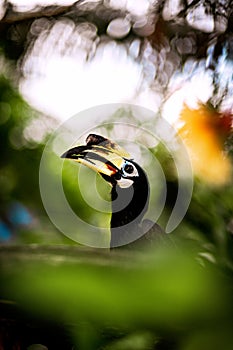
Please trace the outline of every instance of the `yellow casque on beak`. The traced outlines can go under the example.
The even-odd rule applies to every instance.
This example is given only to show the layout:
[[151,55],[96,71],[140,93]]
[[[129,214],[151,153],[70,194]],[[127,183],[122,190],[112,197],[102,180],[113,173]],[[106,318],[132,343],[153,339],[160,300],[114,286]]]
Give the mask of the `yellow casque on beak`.
[[74,160],[82,164],[103,175],[110,177],[118,172],[122,167],[126,159],[130,159],[130,155],[125,150],[115,143],[110,140],[98,135],[90,134],[86,140],[86,145],[78,146],[70,149],[61,156],[61,158],[66,158]]

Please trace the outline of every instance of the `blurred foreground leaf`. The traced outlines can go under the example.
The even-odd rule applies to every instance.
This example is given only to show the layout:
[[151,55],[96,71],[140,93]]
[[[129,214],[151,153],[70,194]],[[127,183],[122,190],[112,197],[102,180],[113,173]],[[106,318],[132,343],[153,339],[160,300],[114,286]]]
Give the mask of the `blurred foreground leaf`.
[[[191,332],[208,331],[221,323],[233,324],[229,313],[229,305],[233,306],[229,294],[227,281],[217,269],[207,263],[205,267],[199,264],[195,247],[190,250],[187,246],[181,245],[177,248],[164,247],[146,253],[140,253],[118,250],[113,252],[75,247],[61,247],[29,246],[2,248],[0,252],[1,272],[1,298],[15,301],[23,310],[48,320],[61,322],[65,324],[73,324],[72,333],[82,349],[97,349],[97,345],[88,345],[92,338],[98,337],[95,332],[100,333],[108,329],[118,329],[125,333],[148,331],[159,336],[166,334],[175,335],[179,338],[183,334],[187,335]],[[80,340],[85,333],[85,324],[96,331],[86,333],[85,339]],[[142,342],[148,343],[148,338],[143,338]],[[122,349],[129,348],[122,345]]]

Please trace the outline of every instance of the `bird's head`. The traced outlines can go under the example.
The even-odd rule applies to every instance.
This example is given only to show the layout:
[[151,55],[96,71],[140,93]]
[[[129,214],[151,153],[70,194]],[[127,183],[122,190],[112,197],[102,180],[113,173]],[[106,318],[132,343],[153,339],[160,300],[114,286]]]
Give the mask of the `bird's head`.
[[112,203],[111,232],[111,247],[127,244],[139,238],[143,233],[139,225],[148,207],[149,191],[149,186],[146,174],[140,166],[132,160],[129,154],[123,149],[115,143],[110,140],[98,135],[90,134],[86,140],[86,145],[74,147],[65,152],[61,157],[71,159],[85,165],[100,174],[112,187],[111,195]]
[[98,173],[110,184],[114,187],[118,186],[119,188],[124,189],[131,187],[132,185],[136,185],[145,177],[147,183],[146,175],[140,166],[131,159],[129,153],[112,141],[99,135],[93,134],[89,134],[86,140],[86,145],[74,147],[65,152],[61,157],[74,160],[90,168]]

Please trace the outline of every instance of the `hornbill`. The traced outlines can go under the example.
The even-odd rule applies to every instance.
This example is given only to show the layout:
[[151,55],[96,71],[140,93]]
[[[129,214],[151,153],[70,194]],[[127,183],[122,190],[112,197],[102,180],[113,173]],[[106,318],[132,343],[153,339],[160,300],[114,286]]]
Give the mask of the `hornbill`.
[[86,140],[86,145],[74,147],[65,152],[61,157],[71,159],[83,164],[97,172],[112,186],[111,194],[112,208],[112,213],[110,225],[111,229],[111,234],[110,247],[112,248],[128,244],[136,246],[134,241],[140,242],[145,241],[149,242],[156,240],[163,232],[159,225],[154,223],[149,220],[142,220],[148,208],[149,196],[150,190],[147,176],[143,169],[134,161],[132,160],[127,152],[114,142],[102,136],[94,134],[89,134]]

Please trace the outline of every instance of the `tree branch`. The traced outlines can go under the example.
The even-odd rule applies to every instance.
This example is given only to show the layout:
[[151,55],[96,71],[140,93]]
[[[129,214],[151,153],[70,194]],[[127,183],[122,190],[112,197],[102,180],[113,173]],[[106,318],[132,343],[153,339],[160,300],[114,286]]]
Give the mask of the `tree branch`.
[[69,6],[55,6],[37,7],[33,10],[26,12],[21,12],[15,11],[13,6],[12,5],[8,3],[6,11],[4,16],[1,21],[3,23],[8,23],[10,24],[16,22],[33,19],[43,17],[50,17],[64,14],[72,10],[74,4]]

